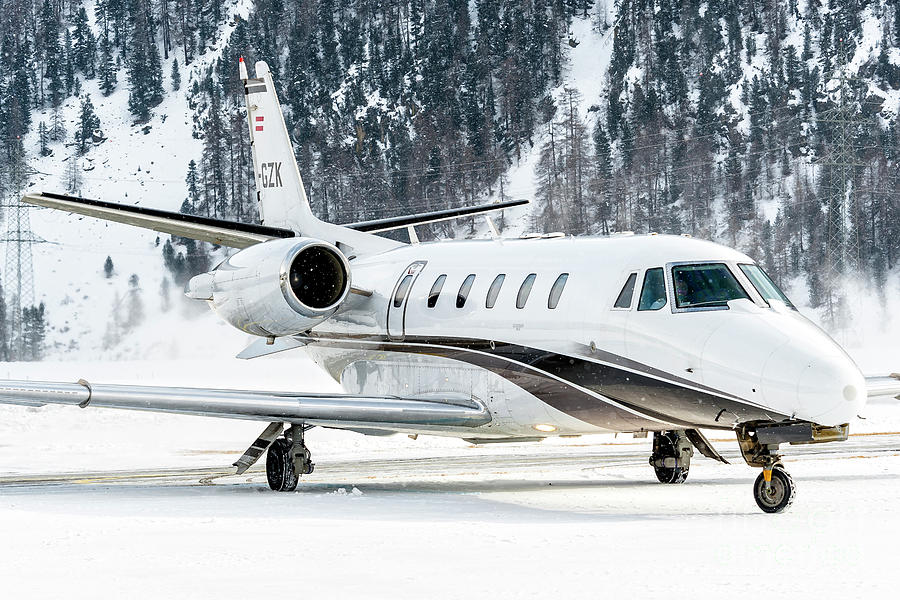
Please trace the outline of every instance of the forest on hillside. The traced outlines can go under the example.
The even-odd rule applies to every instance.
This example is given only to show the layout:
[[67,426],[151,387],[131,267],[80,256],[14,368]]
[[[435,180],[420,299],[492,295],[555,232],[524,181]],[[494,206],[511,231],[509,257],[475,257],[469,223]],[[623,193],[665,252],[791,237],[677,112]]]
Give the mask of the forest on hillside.
[[[0,190],[7,201],[17,198],[39,156],[67,139],[81,153],[90,151],[89,139],[101,126],[82,82],[97,79],[102,94],[127,87],[127,108],[135,123],[148,122],[167,93],[185,93],[194,112],[194,136],[203,142],[203,153],[184,167],[187,193],[181,211],[240,220],[257,219],[242,89],[237,77],[237,57],[267,61],[273,72],[315,213],[332,222],[350,222],[387,215],[457,206],[510,195],[509,171],[537,151],[532,228],[583,235],[628,231],[688,234],[734,245],[756,257],[779,282],[804,280],[812,307],[823,307],[827,321],[837,327],[846,317],[840,290],[850,277],[881,291],[900,254],[897,110],[900,93],[900,11],[897,0],[724,0],[718,3],[677,0],[257,0],[244,18],[223,0],[0,0]],[[582,99],[577,82],[567,78],[571,51],[586,40],[573,39],[572,22],[588,18],[601,49],[594,76],[604,80],[601,96]],[[163,260],[177,284],[209,265],[209,247],[174,238],[162,245]],[[226,23],[233,24],[210,65],[180,89],[181,72],[212,51]],[[78,102],[80,116],[74,131],[66,131],[58,109],[66,102]],[[419,234],[423,237],[466,235],[469,227],[440,224]],[[22,143],[28,132],[38,132],[34,149]],[[2,335],[0,348],[25,347]]]
[[[258,2],[251,19],[237,28],[216,70],[196,89],[197,107],[216,126],[206,131],[207,150],[191,181],[202,180],[186,209],[252,212],[240,204],[252,182],[220,179],[220,164],[243,164],[241,102],[233,64],[238,54],[269,61],[279,80],[314,208],[323,218],[345,223],[384,214],[461,205],[488,195],[505,196],[506,172],[537,144],[540,151],[532,226],[537,230],[599,235],[623,231],[687,234],[735,245],[758,259],[777,280],[805,279],[811,307],[824,307],[826,322],[837,327],[848,319],[840,290],[849,278],[861,278],[883,293],[888,273],[896,266],[900,244],[897,111],[900,98],[900,9],[896,1],[740,0],[697,2],[674,0],[620,0],[612,6],[581,0],[396,1],[322,0],[315,2]],[[564,86],[573,19],[593,19],[592,35],[603,37],[610,53],[603,97],[582,99],[576,81]],[[430,235],[459,235],[447,224]]]

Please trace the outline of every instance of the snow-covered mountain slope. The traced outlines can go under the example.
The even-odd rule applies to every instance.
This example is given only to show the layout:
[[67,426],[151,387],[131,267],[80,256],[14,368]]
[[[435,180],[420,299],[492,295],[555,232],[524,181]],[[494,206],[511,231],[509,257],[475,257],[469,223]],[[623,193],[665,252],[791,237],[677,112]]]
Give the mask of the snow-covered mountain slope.
[[[48,242],[33,247],[36,300],[45,302],[49,327],[47,357],[53,359],[130,359],[196,355],[224,345],[238,351],[248,338],[222,324],[202,303],[186,300],[163,267],[161,247],[167,237],[147,231],[36,208],[30,211],[33,231]],[[192,137],[193,112],[187,103],[191,82],[219,58],[237,22],[229,17],[211,48],[182,70],[182,88],[174,93],[166,76],[166,96],[147,124],[134,125],[128,109],[128,80],[121,70],[117,90],[106,98],[99,92],[97,80],[84,81],[82,94],[90,94],[107,140],[77,158],[73,147],[58,143],[51,145],[53,157],[39,157],[37,123],[51,121],[50,109],[34,114],[34,126],[25,141],[31,167],[36,171],[28,190],[64,191],[68,165],[77,159],[82,182],[78,191],[82,196],[177,211],[187,195],[185,177],[188,161],[201,159],[202,141]],[[564,110],[570,89],[577,91],[576,113],[588,131],[603,123],[615,29],[598,24],[616,24],[618,6],[599,0],[586,13],[573,15],[566,36],[560,40],[564,60],[560,82],[549,92],[558,113]],[[900,329],[893,315],[900,314],[900,275],[891,274],[882,298],[865,277],[849,282],[845,295],[848,309],[853,316],[850,326],[834,332],[842,343],[861,349],[875,340],[880,348],[895,347],[900,358],[900,336],[892,334]],[[538,198],[540,184],[537,176],[542,150],[549,138],[547,123],[537,125],[530,144],[524,144],[491,195],[481,191],[480,197]],[[507,211],[504,221],[507,237],[543,230],[539,219],[540,201],[531,206]],[[864,37],[851,62],[860,64],[878,53],[877,14],[867,9],[862,16]],[[815,320],[821,319],[820,311],[809,309],[806,279],[802,276],[789,280],[790,296]],[[137,274],[144,320],[136,326],[125,326],[135,295],[128,280]],[[77,120],[80,98],[69,98],[62,111],[69,138]],[[254,0],[239,0],[228,5],[228,14],[246,17],[256,8]],[[802,21],[790,20],[785,43],[796,46],[802,42]],[[742,66],[747,77],[763,72],[762,50]],[[734,110],[747,121],[747,107],[734,87],[729,97]],[[775,201],[761,201],[760,210],[771,217],[778,211]],[[315,187],[314,165],[300,164],[308,183]],[[106,279],[103,268],[107,255],[114,261],[114,276]],[[472,235],[487,237],[487,226],[477,218]],[[471,235],[467,224],[455,229],[458,236]],[[895,105],[900,93],[882,90]],[[163,73],[170,73],[172,56],[163,66]],[[626,75],[632,80],[640,74],[634,69]],[[93,15],[93,2],[86,3],[88,14]],[[893,48],[891,61],[900,58]]]
[[[46,242],[32,247],[36,303],[45,302],[48,324],[48,359],[118,359],[202,353],[222,341],[238,349],[247,337],[229,329],[206,310],[205,304],[186,300],[163,266],[161,251],[167,236],[158,236],[155,232],[36,207],[30,211],[31,229]],[[117,89],[108,97],[102,96],[97,79],[82,82],[82,95],[89,93],[106,139],[79,157],[71,140],[79,117],[81,98],[70,97],[61,108],[68,139],[50,146],[53,155],[41,158],[36,125],[25,141],[30,166],[36,171],[26,190],[68,193],[66,173],[72,161],[77,161],[81,185],[74,193],[83,197],[177,211],[187,195],[185,179],[188,163],[201,157],[202,142],[192,136],[193,114],[187,103],[191,83],[218,58],[235,25],[232,20],[222,27],[214,46],[181,70],[182,82],[179,91],[171,91],[171,81],[166,77],[166,95],[148,123],[136,124],[128,109],[128,80],[121,70]],[[119,325],[120,335],[116,336],[114,320],[125,321],[128,317],[132,275],[137,275],[144,318],[132,329]],[[247,16],[252,7],[252,0],[239,0],[228,5],[230,13]],[[51,121],[50,109],[33,114],[34,123]],[[107,279],[103,266],[108,255],[114,263],[113,276]],[[177,51],[163,64],[163,72],[169,74]],[[169,279],[169,291],[164,294],[163,279]],[[88,14],[93,15],[93,2],[87,2]],[[109,337],[122,337],[120,343],[112,344]]]

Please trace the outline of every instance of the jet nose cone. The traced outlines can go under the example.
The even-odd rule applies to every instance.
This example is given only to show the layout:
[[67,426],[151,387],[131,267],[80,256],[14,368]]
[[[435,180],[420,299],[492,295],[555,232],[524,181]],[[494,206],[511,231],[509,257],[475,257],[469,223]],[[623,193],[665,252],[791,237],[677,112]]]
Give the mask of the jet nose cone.
[[824,357],[818,356],[811,360],[800,374],[797,389],[798,417],[823,425],[838,425],[849,422],[860,413],[866,399],[865,379],[854,363],[843,354]]

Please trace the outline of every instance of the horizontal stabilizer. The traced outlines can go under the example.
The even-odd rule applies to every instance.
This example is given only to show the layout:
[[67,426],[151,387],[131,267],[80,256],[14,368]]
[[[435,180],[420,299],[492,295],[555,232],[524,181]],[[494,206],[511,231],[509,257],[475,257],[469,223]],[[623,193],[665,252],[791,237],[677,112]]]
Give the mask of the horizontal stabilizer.
[[247,360],[277,353],[301,347],[306,345],[309,341],[304,339],[290,336],[278,337],[273,340],[268,338],[259,338],[250,343],[245,349],[236,355],[237,358]]
[[195,388],[94,384],[82,380],[76,383],[17,381],[0,381],[0,403],[33,405],[56,404],[125,409],[239,419],[330,425],[339,427],[343,424],[417,426],[453,426],[476,427],[492,421],[485,407],[471,399],[457,396],[438,399],[405,398],[389,396],[378,397],[354,395]]
[[497,203],[492,203],[469,207],[462,207],[398,217],[393,217],[347,224],[343,227],[365,232],[375,233],[458,218],[488,213],[523,205],[528,204],[529,200],[522,199]]
[[224,246],[242,248],[273,239],[295,237],[294,232],[287,229],[235,222],[137,206],[120,204],[47,192],[26,194],[21,200],[26,203],[126,224]]

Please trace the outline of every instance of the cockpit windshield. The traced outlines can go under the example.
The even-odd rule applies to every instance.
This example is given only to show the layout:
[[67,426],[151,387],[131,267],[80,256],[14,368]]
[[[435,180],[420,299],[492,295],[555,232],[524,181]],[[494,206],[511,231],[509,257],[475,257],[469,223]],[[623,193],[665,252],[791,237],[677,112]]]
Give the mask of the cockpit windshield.
[[782,302],[791,308],[795,308],[793,304],[764,271],[758,265],[750,264],[739,264],[740,268],[754,286],[759,293],[766,301],[775,300]]
[[706,264],[682,265],[672,267],[672,274],[677,308],[684,309],[694,308],[725,307],[729,300],[750,298],[724,263],[708,263]]

